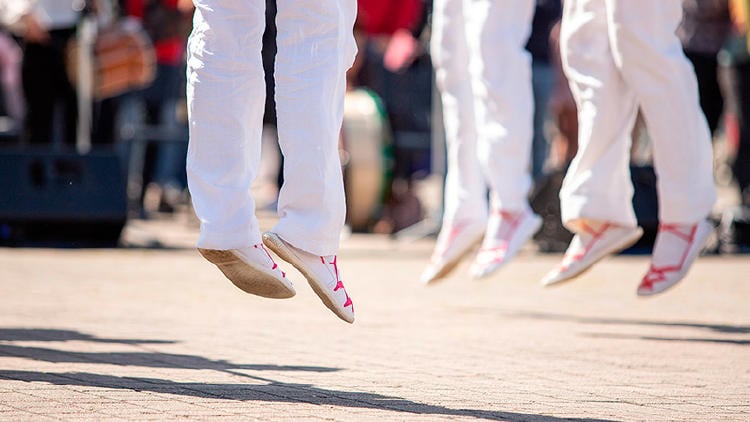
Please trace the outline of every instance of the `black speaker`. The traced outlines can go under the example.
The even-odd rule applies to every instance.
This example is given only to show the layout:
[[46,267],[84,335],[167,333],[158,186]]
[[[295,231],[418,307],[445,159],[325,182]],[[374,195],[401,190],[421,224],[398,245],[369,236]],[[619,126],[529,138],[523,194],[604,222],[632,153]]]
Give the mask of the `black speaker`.
[[95,246],[116,245],[127,218],[126,183],[121,161],[115,153],[110,151],[97,151],[82,155],[71,152],[34,151],[30,150],[0,151],[0,186],[3,192],[0,196],[0,244],[8,246],[25,246],[31,244],[48,244],[66,246]]

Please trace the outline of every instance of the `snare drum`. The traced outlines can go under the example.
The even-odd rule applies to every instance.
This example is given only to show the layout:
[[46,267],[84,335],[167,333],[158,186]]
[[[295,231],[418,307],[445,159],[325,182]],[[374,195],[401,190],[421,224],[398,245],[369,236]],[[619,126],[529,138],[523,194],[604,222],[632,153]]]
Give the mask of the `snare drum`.
[[366,230],[374,218],[382,202],[389,161],[386,155],[388,149],[387,122],[382,104],[378,96],[367,89],[355,89],[346,94],[344,107],[343,130],[343,155],[347,208],[347,223],[356,231]]

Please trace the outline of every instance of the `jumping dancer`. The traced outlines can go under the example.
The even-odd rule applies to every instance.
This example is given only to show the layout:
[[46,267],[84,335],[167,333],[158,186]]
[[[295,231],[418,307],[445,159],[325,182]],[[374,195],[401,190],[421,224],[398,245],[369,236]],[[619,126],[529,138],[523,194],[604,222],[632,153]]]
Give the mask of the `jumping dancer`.
[[542,281],[546,286],[574,278],[599,260],[631,245],[641,237],[642,230],[638,228],[631,201],[633,190],[629,175],[630,133],[640,107],[653,142],[654,165],[658,176],[660,226],[654,247],[651,265],[637,290],[639,296],[659,293],[674,285],[684,277],[712,230],[707,218],[716,197],[712,173],[712,154],[709,130],[700,108],[695,73],[684,55],[675,31],[682,17],[681,0],[565,0],[561,29],[561,48],[564,69],[577,103],[579,116],[579,149],[566,175],[560,195],[563,221],[575,235],[560,266],[548,274]]
[[[533,129],[533,100],[531,76],[531,57],[524,48],[530,33],[535,4],[534,0],[489,1],[435,0],[433,13],[432,55],[442,102],[447,146],[447,167],[443,222],[431,260],[421,277],[422,282],[429,283],[444,278],[479,241],[484,239],[470,270],[473,278],[487,277],[510,260],[541,225],[541,219],[531,211],[527,198],[531,183],[529,169]],[[491,192],[487,201],[487,188]]]
[[265,21],[265,0],[195,0],[194,28],[188,43],[188,97],[190,136],[187,167],[189,188],[201,228],[197,247],[204,257],[216,265],[237,286],[248,293],[271,298],[287,298],[295,295],[295,289],[265,248],[269,248],[300,271],[327,307],[348,323],[354,322],[353,304],[342,283],[336,256],[345,216],[345,201],[338,146],[346,84],[345,73],[354,60],[356,49],[352,31],[356,13],[356,0],[277,0],[277,52],[275,74],[279,141],[284,158],[284,182],[278,198],[279,221],[271,231],[261,235],[250,187],[259,167],[265,87],[261,50]]

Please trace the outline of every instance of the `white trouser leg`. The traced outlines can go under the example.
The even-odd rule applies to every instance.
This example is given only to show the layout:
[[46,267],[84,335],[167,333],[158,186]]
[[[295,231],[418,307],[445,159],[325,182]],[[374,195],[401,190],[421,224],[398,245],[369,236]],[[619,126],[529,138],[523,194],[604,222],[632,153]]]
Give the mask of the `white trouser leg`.
[[713,175],[713,164],[710,132],[704,116],[700,109],[697,84],[693,68],[685,57],[675,31],[682,18],[682,2],[678,0],[606,0],[614,57],[623,77],[634,92],[640,104],[648,130],[653,141],[654,166],[658,177],[658,187],[660,206],[660,220],[671,223],[693,223],[706,217],[710,212],[716,197]]
[[533,98],[531,74],[531,56],[524,48],[530,33],[535,4],[534,0],[474,0],[467,2],[467,33],[468,45],[471,56],[469,67],[475,101],[475,109],[478,132],[478,162],[490,187],[492,208],[520,212],[528,207],[527,196],[532,183],[529,171],[533,130]]
[[433,7],[431,50],[437,85],[440,92],[443,111],[447,152],[447,168],[444,192],[444,224],[453,224],[459,221],[484,221],[487,217],[486,184],[477,161],[477,133],[474,109],[474,97],[468,71],[469,57],[466,36],[464,10],[464,0],[435,0]]
[[196,213],[201,223],[201,232],[197,247],[209,249],[229,249],[245,247],[261,242],[250,186],[258,168],[265,87],[261,56],[261,41],[265,20],[265,3],[260,0],[234,2],[217,0],[195,0],[194,29],[189,39],[188,76],[187,90],[190,134],[187,162],[188,183]]
[[338,150],[338,143],[343,115],[343,103],[346,86],[345,73],[353,62],[357,50],[352,33],[357,7],[356,0],[278,0],[277,25],[278,29],[276,67],[276,98],[280,147],[284,156],[284,183],[279,194],[279,210],[280,220],[273,230],[296,247],[317,255],[332,255],[338,251],[340,231],[345,221],[345,202],[342,173]]
[[565,0],[560,38],[563,66],[578,107],[579,132],[578,137],[579,149],[567,172],[560,195],[562,206],[562,219],[571,230],[575,230],[575,221],[581,219],[607,220],[624,226],[635,227],[637,223],[631,204],[633,189],[629,174],[630,133],[636,116],[637,106],[635,97],[616,67],[607,35],[610,29],[606,17],[606,5],[604,0]]

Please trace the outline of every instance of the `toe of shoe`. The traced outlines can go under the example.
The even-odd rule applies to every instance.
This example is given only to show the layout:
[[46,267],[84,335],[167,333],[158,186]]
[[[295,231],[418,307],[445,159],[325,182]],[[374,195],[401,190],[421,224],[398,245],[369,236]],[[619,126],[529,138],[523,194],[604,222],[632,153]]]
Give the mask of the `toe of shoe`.
[[476,279],[480,279],[487,278],[497,271],[502,265],[502,263],[493,263],[491,264],[475,264],[471,267],[470,272],[472,278]]
[[638,296],[650,296],[655,294],[656,293],[653,289],[649,287],[639,286],[636,292]]
[[437,280],[436,276],[437,272],[433,270],[427,270],[421,274],[419,280],[421,284],[423,284],[427,285]]
[[551,286],[561,282],[567,279],[567,278],[563,272],[557,270],[553,270],[545,275],[540,282],[542,286]]
[[335,299],[338,307],[340,311],[340,317],[350,323],[354,321],[354,304],[352,299],[347,292],[344,287],[343,289],[333,290],[336,295]]
[[296,291],[293,286],[291,282],[286,280],[281,282],[276,294],[273,298],[284,299],[292,298],[296,295]]
[[349,310],[345,310],[345,311],[340,313],[339,316],[341,319],[350,324],[353,324],[355,320],[355,316],[353,311]]
[[470,270],[470,274],[472,278],[476,280],[481,279],[487,276],[487,273],[485,269],[481,268],[471,268]]
[[663,281],[656,283],[648,283],[642,282],[638,287],[636,291],[638,296],[651,296],[659,294],[671,288],[677,284],[682,280],[682,276],[677,277],[669,278]]
[[430,263],[422,272],[419,279],[422,284],[430,284],[440,279],[440,273],[445,266],[440,264],[434,263]]

